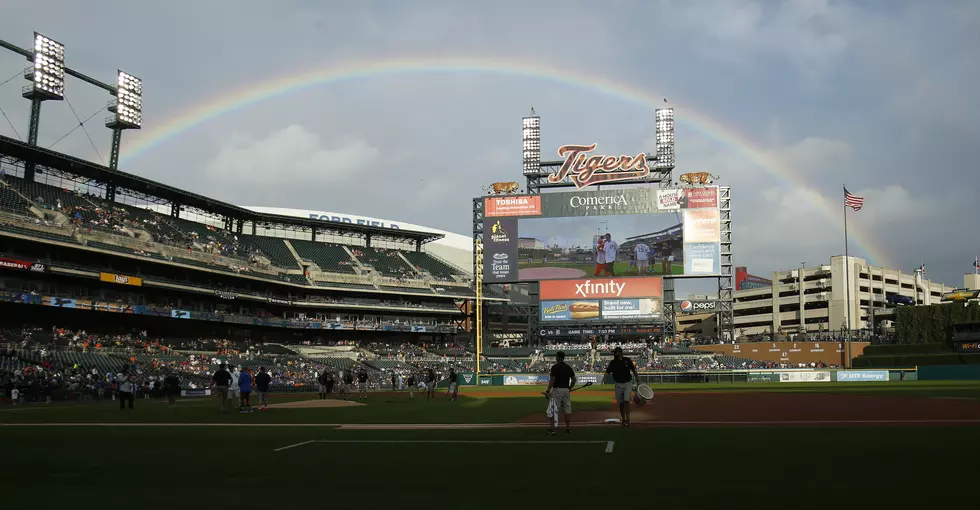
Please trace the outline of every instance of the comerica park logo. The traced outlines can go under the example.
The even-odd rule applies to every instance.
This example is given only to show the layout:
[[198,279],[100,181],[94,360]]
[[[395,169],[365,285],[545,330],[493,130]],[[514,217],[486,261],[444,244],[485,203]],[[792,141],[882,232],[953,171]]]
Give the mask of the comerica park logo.
[[716,302],[710,301],[704,301],[694,302],[687,300],[681,302],[680,307],[681,311],[686,313],[715,311],[717,307]]

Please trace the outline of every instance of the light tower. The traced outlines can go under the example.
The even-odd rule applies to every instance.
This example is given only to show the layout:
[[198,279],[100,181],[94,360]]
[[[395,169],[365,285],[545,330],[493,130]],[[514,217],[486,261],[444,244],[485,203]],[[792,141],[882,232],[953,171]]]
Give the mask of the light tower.
[[[32,83],[23,87],[22,96],[31,100],[31,112],[28,137],[28,143],[33,146],[37,146],[37,140],[40,120],[41,102],[48,100],[63,100],[65,84],[65,49],[64,45],[47,37],[35,32],[33,49],[29,54],[28,59],[33,65],[25,69],[24,77]],[[28,161],[25,166],[24,180],[33,181],[35,168],[33,161]]]
[[141,129],[142,119],[141,115],[142,105],[142,80],[118,69],[115,91],[111,92],[116,98],[108,102],[107,110],[115,114],[106,118],[105,125],[113,131],[112,144],[109,165],[110,169],[117,169],[118,165],[119,149],[122,131],[129,129]]
[[[114,91],[110,91],[116,98],[108,102],[107,110],[115,114],[105,119],[105,125],[112,130],[112,138],[109,161],[109,169],[116,170],[118,166],[122,131],[128,129],[141,129],[142,119],[141,115],[142,99],[142,80],[121,70],[117,70],[117,79]],[[106,200],[112,203],[115,198],[115,185],[111,182],[106,185]]]
[[523,172],[526,177],[530,178],[535,177],[539,174],[541,165],[541,130],[540,117],[537,115],[532,107],[530,115],[522,119],[523,164]]

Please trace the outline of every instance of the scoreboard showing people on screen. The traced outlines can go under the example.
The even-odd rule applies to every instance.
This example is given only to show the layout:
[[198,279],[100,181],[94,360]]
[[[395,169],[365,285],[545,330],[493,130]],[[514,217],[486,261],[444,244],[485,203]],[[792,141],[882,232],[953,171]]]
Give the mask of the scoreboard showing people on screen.
[[[717,187],[662,190],[646,187],[629,189],[550,193],[486,198],[484,210],[484,278],[489,283],[587,278],[622,278],[660,276],[712,276],[720,273],[720,219]],[[654,314],[647,303],[636,303],[636,314]],[[556,316],[572,315],[572,310],[561,311],[561,303],[554,303]],[[590,315],[591,311],[576,311],[576,316]]]

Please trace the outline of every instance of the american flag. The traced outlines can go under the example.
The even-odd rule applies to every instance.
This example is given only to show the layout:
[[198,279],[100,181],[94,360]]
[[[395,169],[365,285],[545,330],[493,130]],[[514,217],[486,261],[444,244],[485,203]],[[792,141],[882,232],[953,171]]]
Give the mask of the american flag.
[[863,208],[864,198],[852,194],[844,187],[844,205],[851,208],[855,211],[859,211]]
[[975,269],[980,270],[980,256],[977,256],[975,259],[975,264],[974,262]]

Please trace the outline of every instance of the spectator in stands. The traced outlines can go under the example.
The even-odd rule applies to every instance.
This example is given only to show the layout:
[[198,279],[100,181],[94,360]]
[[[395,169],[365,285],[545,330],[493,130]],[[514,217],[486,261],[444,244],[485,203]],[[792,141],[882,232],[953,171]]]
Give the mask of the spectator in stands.
[[116,375],[117,385],[117,391],[120,408],[121,411],[125,408],[128,401],[128,408],[132,411],[134,404],[134,397],[133,393],[135,388],[136,380],[135,374],[131,373],[129,364],[124,364],[120,373]]
[[229,398],[229,388],[232,383],[232,377],[226,368],[225,364],[221,363],[218,370],[214,374],[212,378],[212,383],[215,388],[217,397],[219,401],[219,409],[222,413],[230,411]]
[[260,409],[268,409],[268,397],[269,387],[272,380],[271,376],[266,372],[266,368],[263,366],[259,366],[259,372],[255,378],[255,385],[257,401],[257,407]]

